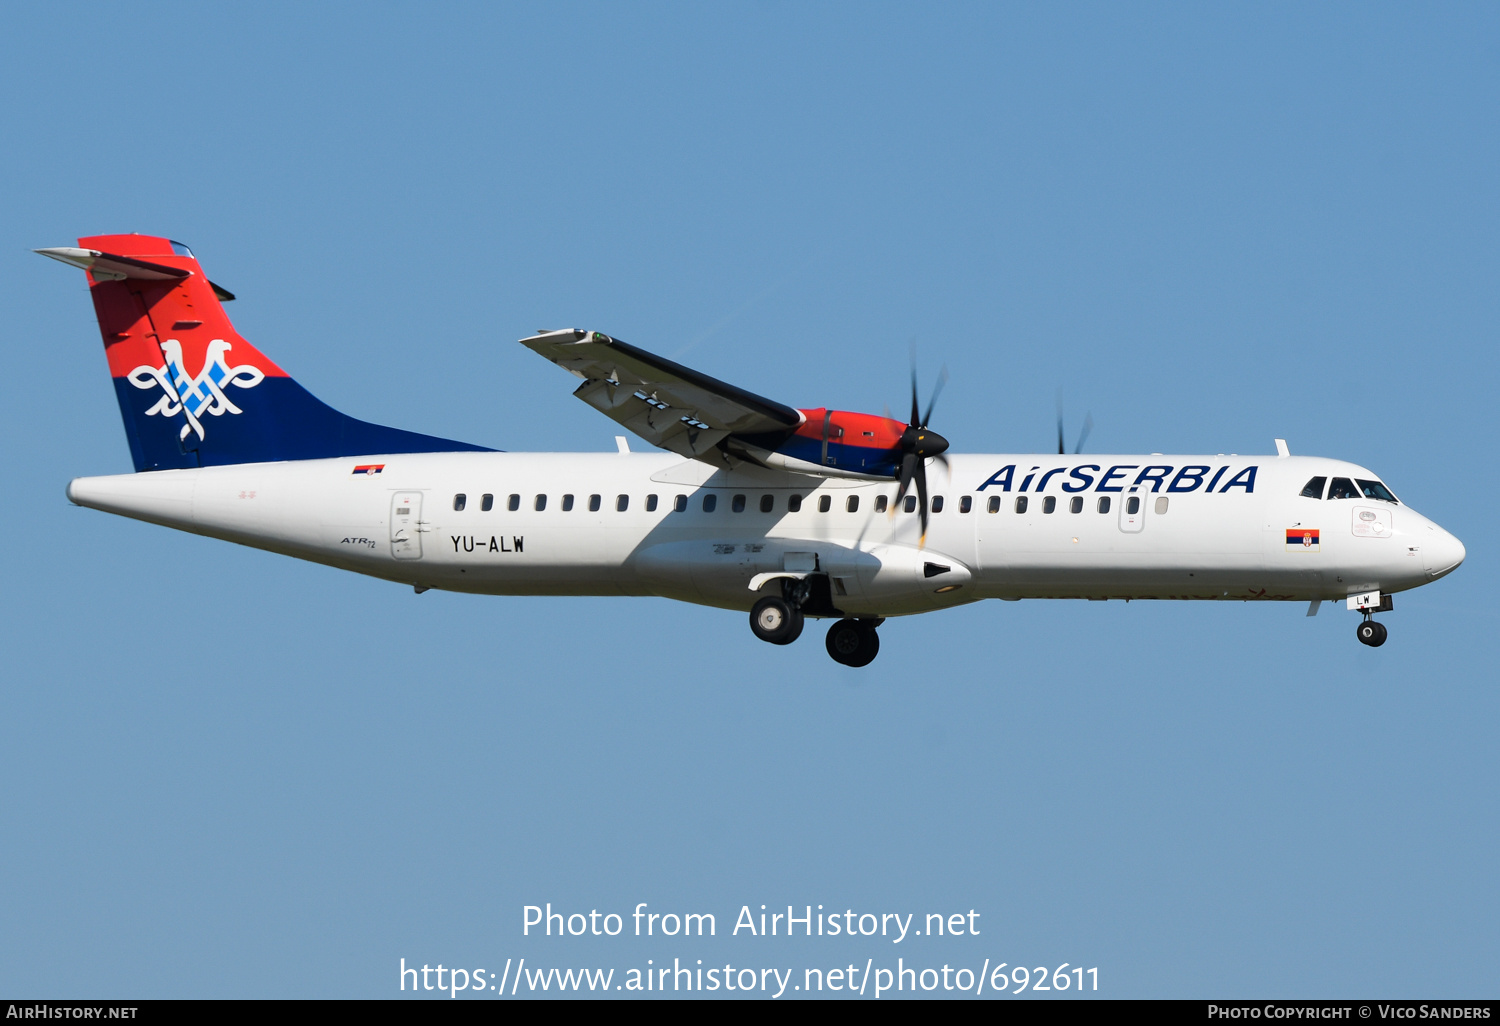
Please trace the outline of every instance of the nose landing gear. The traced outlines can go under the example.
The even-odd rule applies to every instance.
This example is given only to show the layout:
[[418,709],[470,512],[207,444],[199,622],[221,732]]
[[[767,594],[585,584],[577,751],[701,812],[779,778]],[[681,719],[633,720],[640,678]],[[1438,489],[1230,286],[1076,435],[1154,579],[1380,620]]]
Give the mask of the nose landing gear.
[[1387,638],[1387,630],[1384,625],[1369,618],[1368,612],[1362,623],[1357,626],[1357,637],[1360,642],[1371,647],[1378,647],[1384,644]]
[[1387,630],[1385,626],[1371,618],[1373,614],[1392,611],[1393,607],[1392,595],[1371,591],[1362,594],[1351,595],[1348,600],[1348,607],[1359,611],[1362,615],[1362,621],[1357,628],[1357,638],[1361,643],[1370,647],[1378,647],[1384,644],[1387,639]]

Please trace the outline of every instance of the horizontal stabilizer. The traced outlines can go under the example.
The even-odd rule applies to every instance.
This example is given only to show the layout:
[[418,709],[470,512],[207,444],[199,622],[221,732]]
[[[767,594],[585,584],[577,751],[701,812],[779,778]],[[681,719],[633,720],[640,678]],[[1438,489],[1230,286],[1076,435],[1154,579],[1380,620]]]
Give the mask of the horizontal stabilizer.
[[184,269],[94,250],[71,247],[53,247],[34,250],[37,253],[91,272],[96,280],[175,280],[189,277],[191,272]]

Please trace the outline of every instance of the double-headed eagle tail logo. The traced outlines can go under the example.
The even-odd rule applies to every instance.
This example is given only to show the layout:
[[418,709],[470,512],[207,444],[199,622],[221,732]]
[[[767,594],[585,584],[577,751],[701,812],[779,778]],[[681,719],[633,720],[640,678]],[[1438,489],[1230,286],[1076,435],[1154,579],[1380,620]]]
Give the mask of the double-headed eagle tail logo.
[[249,364],[230,367],[223,357],[233,346],[220,338],[209,342],[202,369],[196,377],[190,376],[183,365],[181,342],[170,338],[161,344],[164,360],[162,367],[140,366],[129,372],[128,378],[135,387],[147,390],[160,386],[164,394],[145,414],[171,418],[182,412],[186,419],[178,438],[185,441],[190,433],[195,433],[201,441],[205,436],[202,418],[207,415],[238,414],[242,412],[225,394],[226,387],[251,388],[261,383],[265,376],[261,370]]

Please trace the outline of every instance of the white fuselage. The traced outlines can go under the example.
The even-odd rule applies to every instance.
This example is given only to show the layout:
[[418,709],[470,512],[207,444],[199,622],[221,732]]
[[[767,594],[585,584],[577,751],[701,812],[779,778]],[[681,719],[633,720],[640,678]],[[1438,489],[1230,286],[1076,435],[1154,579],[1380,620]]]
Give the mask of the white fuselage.
[[[934,510],[924,544],[915,512],[877,512],[877,498],[895,496],[895,482],[824,479],[745,466],[729,472],[667,453],[494,453],[413,454],[253,464],[75,479],[67,494],[77,504],[413,585],[487,594],[653,595],[743,610],[776,586],[767,576],[790,571],[827,573],[837,608],[852,616],[899,616],[986,598],[1337,600],[1364,591],[1396,592],[1424,584],[1457,567],[1465,552],[1458,539],[1405,505],[1369,499],[1312,499],[1299,494],[1311,476],[1374,478],[1364,467],[1316,457],[952,455],[950,472],[930,466]],[[1176,470],[1133,485],[1140,467],[1227,467],[1214,482],[1170,490]],[[1222,487],[1252,465],[1251,486]],[[356,465],[381,465],[379,473],[353,473]],[[1303,544],[1288,544],[1290,529],[1302,530]]]

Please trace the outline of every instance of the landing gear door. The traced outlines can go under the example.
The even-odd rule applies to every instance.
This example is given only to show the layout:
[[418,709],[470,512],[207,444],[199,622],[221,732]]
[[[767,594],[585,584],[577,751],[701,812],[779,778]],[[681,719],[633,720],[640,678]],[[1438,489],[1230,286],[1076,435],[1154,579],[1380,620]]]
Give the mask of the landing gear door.
[[1132,493],[1121,497],[1119,520],[1119,527],[1122,532],[1129,533],[1137,533],[1143,530],[1146,513],[1146,506],[1150,496],[1145,493]]
[[391,555],[397,559],[413,560],[421,558],[422,552],[420,524],[421,520],[422,494],[419,490],[393,493],[390,520]]

